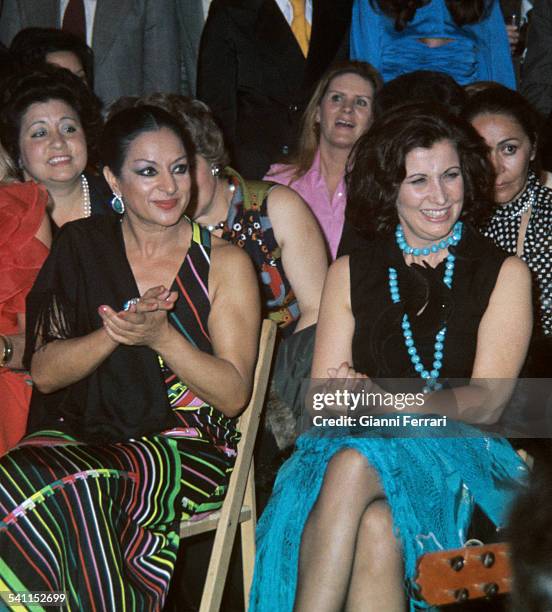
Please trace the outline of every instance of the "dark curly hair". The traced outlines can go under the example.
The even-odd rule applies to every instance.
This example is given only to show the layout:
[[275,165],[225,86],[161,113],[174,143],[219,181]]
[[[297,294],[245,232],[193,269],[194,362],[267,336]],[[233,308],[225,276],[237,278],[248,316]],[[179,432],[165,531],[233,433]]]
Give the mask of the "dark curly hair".
[[[420,8],[428,4],[432,0],[369,0],[371,4],[375,9],[379,8],[382,12],[395,21],[395,29],[400,32],[406,27],[407,23],[413,19],[418,8]],[[492,4],[492,0],[445,0],[447,8],[456,24],[460,26],[479,22],[486,14]]]
[[83,68],[88,86],[93,88],[93,68],[94,58],[92,49],[79,37],[68,32],[53,28],[32,27],[21,30],[13,39],[10,45],[10,51],[21,67],[28,68],[36,68],[47,62],[47,54],[55,52],[69,52],[74,54],[79,60]]
[[96,164],[98,157],[97,143],[103,122],[100,111],[101,107],[100,101],[88,88],[82,80],[67,70],[55,66],[45,65],[41,69],[25,71],[13,77],[6,82],[0,110],[0,139],[11,158],[17,161],[20,157],[19,143],[22,118],[32,104],[58,100],[64,102],[76,112],[85,133],[88,155],[88,164],[92,166]]
[[377,233],[391,233],[398,223],[396,203],[400,186],[406,175],[406,155],[417,147],[430,148],[439,141],[448,140],[453,143],[459,155],[464,184],[464,204],[461,217],[477,226],[481,225],[492,211],[494,180],[494,172],[484,141],[470,124],[450,113],[443,106],[424,103],[399,106],[377,118],[369,130],[357,141],[349,160],[349,170],[346,176],[348,202],[345,215],[348,221],[360,234],[369,239]]
[[230,159],[224,141],[222,132],[208,106],[202,101],[185,96],[169,93],[154,93],[139,97],[130,96],[121,98],[112,105],[109,110],[108,119],[114,114],[125,108],[147,105],[155,106],[163,109],[175,117],[189,135],[194,145],[195,152],[206,159],[211,164],[216,164],[222,166],[228,166]]

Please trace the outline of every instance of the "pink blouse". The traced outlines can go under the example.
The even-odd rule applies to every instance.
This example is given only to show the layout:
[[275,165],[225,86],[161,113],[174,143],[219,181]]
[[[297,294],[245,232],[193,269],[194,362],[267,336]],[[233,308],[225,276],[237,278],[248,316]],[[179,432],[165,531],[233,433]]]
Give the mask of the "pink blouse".
[[332,198],[320,169],[320,154],[318,150],[311,167],[303,176],[296,180],[292,180],[294,167],[286,164],[272,164],[264,179],[288,186],[295,190],[307,203],[316,217],[324,235],[331,258],[335,259],[343,228],[346,202],[347,198],[344,177],[342,177]]

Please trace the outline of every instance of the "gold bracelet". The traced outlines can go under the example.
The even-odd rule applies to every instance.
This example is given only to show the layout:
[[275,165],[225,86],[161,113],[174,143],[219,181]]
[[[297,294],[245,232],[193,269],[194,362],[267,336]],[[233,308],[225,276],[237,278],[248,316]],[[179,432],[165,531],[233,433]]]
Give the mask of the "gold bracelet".
[[2,340],[3,344],[3,353],[2,358],[0,362],[0,367],[6,367],[12,359],[14,350],[13,348],[13,344],[11,340],[8,336],[0,335],[0,339]]

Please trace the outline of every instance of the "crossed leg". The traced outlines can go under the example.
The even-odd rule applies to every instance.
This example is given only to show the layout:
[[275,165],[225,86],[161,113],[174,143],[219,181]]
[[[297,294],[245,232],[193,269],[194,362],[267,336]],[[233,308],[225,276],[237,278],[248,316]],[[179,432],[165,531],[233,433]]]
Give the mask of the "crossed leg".
[[370,467],[364,456],[353,449],[347,448],[337,453],[329,462],[319,496],[306,524],[301,543],[297,591],[294,612],[338,612],[343,609],[349,612],[384,610],[388,612],[403,612],[406,604],[403,582],[403,570],[401,549],[394,535],[391,517],[376,471]]

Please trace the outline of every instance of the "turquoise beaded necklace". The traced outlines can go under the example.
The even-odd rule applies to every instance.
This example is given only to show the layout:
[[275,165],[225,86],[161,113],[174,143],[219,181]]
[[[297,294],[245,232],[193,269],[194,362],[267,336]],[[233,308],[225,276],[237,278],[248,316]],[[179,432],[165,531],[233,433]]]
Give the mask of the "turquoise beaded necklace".
[[[401,325],[407,351],[415,370],[426,383],[423,389],[424,394],[443,388],[438,380],[442,366],[444,344],[446,333],[446,325],[438,331],[435,338],[432,369],[428,370],[422,363],[414,342],[410,321],[405,312]],[[458,244],[462,234],[462,222],[458,221],[454,226],[451,235],[446,239],[423,249],[413,248],[407,244],[402,227],[398,225],[395,234],[397,244],[404,254],[421,255],[428,255]],[[400,303],[400,297],[397,272],[393,267],[388,268],[390,296],[393,303]],[[455,265],[455,255],[449,254],[446,259],[445,270],[443,281],[450,290],[452,284]]]

